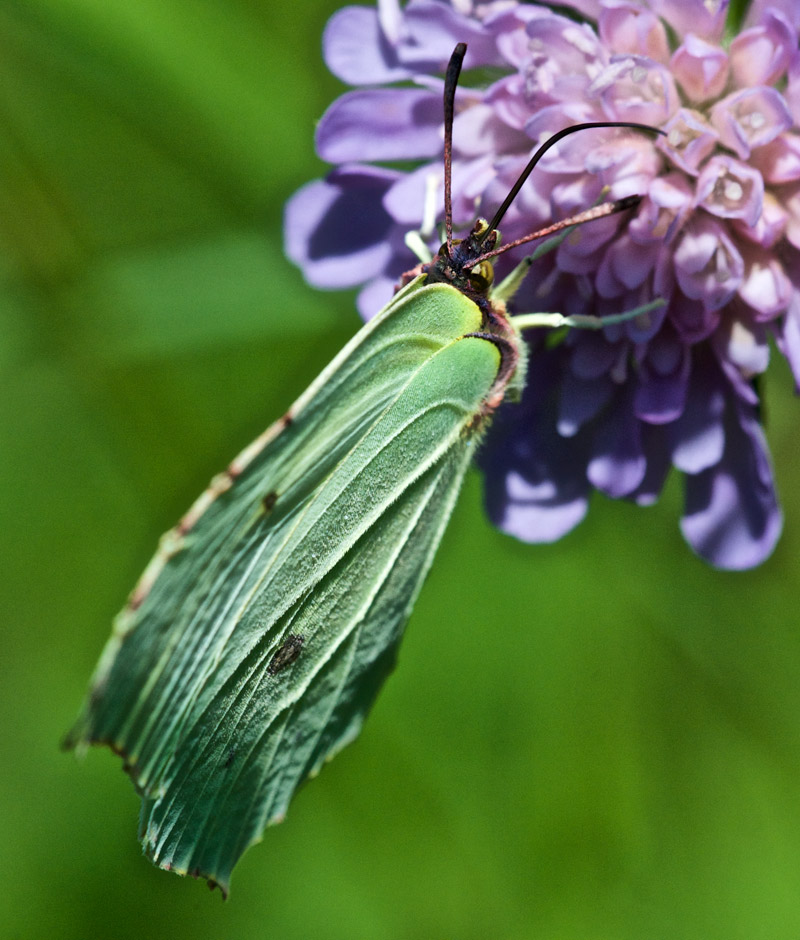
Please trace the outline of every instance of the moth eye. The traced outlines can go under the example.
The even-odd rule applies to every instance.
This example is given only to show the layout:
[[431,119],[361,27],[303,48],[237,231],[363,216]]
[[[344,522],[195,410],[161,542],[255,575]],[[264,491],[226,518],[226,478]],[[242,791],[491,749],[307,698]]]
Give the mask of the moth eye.
[[488,261],[482,261],[469,273],[469,280],[472,288],[480,292],[488,291],[492,284],[494,279],[494,274],[493,265]]

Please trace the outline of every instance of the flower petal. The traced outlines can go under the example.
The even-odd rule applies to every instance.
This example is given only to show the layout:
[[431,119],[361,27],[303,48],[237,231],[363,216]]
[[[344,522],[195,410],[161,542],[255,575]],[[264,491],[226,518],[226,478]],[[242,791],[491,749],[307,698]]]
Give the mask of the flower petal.
[[669,44],[663,23],[651,12],[634,3],[618,2],[613,5],[603,5],[599,13],[598,32],[603,42],[616,54],[626,53],[646,56],[658,62],[665,63],[669,61]]
[[707,122],[704,116],[699,112],[681,107],[664,126],[667,136],[659,138],[657,145],[678,167],[691,175],[697,175],[700,166],[714,149],[719,139],[719,134]]
[[719,40],[723,35],[729,0],[649,0],[649,5],[652,10],[670,24],[677,34],[682,35],[692,33],[701,38],[710,41]]
[[696,199],[698,204],[716,217],[741,219],[749,226],[755,225],[761,215],[764,193],[764,184],[760,173],[746,164],[724,155],[718,155],[711,158],[704,167],[697,181]]
[[785,316],[779,329],[778,338],[778,343],[782,352],[786,357],[792,370],[795,386],[795,392],[800,392],[800,291],[795,289],[793,293]]
[[307,281],[316,287],[339,288],[356,286],[384,267],[392,255],[392,246],[387,240],[394,223],[382,206],[383,194],[400,173],[369,167],[353,167],[335,171],[325,180],[316,180],[299,189],[289,200],[285,209],[285,247],[288,257],[301,268]]
[[611,62],[598,76],[587,91],[588,96],[599,95],[608,115],[614,120],[637,122],[660,127],[677,111],[680,102],[672,75],[667,68],[642,56],[613,57]]
[[792,52],[797,48],[797,35],[791,29],[785,18],[768,9],[760,25],[748,29],[733,38],[730,46],[731,68],[736,85],[743,87],[774,84],[782,75],[788,66]]
[[728,80],[728,56],[720,47],[704,41],[693,33],[689,33],[682,44],[673,54],[671,63],[676,79],[687,96],[693,102],[699,104],[719,96],[724,90]]
[[789,213],[780,203],[773,193],[765,191],[761,214],[754,225],[748,225],[744,220],[739,220],[734,223],[737,232],[752,242],[768,249],[774,247],[786,234]]
[[668,432],[664,426],[657,425],[643,424],[642,429],[643,450],[647,464],[645,472],[641,482],[637,488],[629,494],[627,498],[633,500],[638,506],[648,506],[654,504],[658,498],[671,468],[670,451],[668,444]]
[[592,445],[592,456],[587,465],[587,477],[594,487],[614,498],[627,496],[639,487],[644,477],[646,462],[642,446],[640,421],[635,416],[627,394],[623,393],[615,404],[604,412],[604,421],[596,428]]
[[356,301],[356,305],[360,316],[366,322],[378,313],[391,299],[394,293],[397,282],[397,276],[382,275],[367,282],[359,292]]
[[485,497],[488,514],[493,523],[506,532],[525,541],[539,543],[556,541],[582,521],[588,509],[588,485],[584,471],[585,458],[573,439],[565,439],[558,434],[549,418],[554,384],[560,373],[564,354],[560,349],[535,353],[535,365],[521,403],[499,410],[478,459],[485,472]]
[[505,63],[497,49],[494,33],[484,28],[481,22],[474,17],[460,12],[452,6],[435,0],[410,0],[403,10],[403,29],[402,38],[398,45],[398,55],[402,64],[411,69],[431,73],[444,72],[456,43],[465,42],[469,49],[469,67],[500,66]]
[[702,301],[688,298],[682,292],[676,292],[669,306],[669,320],[684,342],[688,344],[694,344],[711,336],[718,326],[721,318],[720,310],[709,310]]
[[676,468],[688,474],[697,474],[718,464],[722,458],[725,446],[725,433],[722,420],[725,409],[725,399],[715,366],[708,355],[696,356],[690,376],[689,393],[681,416],[669,429],[672,442],[672,462]]
[[781,184],[800,180],[800,135],[796,133],[784,133],[771,142],[757,150],[754,154],[751,162],[762,174],[767,183],[776,184]]
[[681,529],[690,546],[704,559],[720,569],[741,570],[760,565],[772,552],[782,531],[782,517],[773,483],[767,445],[760,427],[751,410],[730,406],[725,430],[726,446],[722,460],[715,466],[695,475],[687,476],[685,514],[681,521]]
[[746,266],[744,279],[738,290],[739,296],[756,312],[758,321],[769,320],[785,312],[793,293],[793,287],[783,268],[781,261],[772,253],[753,246],[743,253]]
[[745,159],[749,157],[752,150],[766,145],[792,126],[793,121],[785,100],[776,89],[769,87],[755,87],[738,91],[717,102],[711,109],[711,123],[719,132],[722,143],[735,151],[740,158]]
[[575,436],[581,428],[601,411],[610,399],[615,388],[614,384],[607,375],[602,375],[593,380],[585,381],[568,371],[565,375],[562,383],[557,424],[558,433],[563,437],[567,438]]
[[587,99],[586,90],[605,62],[604,50],[597,36],[588,24],[578,24],[564,17],[554,15],[533,19],[527,27],[530,57],[525,69],[526,89],[526,99],[532,113],[536,113],[539,109],[555,102],[579,102]]
[[396,51],[385,37],[380,24],[377,9],[359,6],[349,6],[336,11],[326,25],[323,35],[323,56],[330,71],[343,82],[355,86],[387,83],[408,78],[412,73],[399,63]]
[[665,424],[676,420],[683,412],[687,399],[690,369],[690,354],[688,349],[670,329],[661,331],[648,345],[647,353],[640,366],[633,405],[636,416],[650,424]]
[[427,89],[413,88],[354,90],[341,96],[328,109],[319,122],[316,135],[316,147],[321,158],[331,163],[417,159],[430,158],[442,151],[442,97]]
[[729,301],[741,282],[744,271],[744,263],[738,250],[722,225],[708,218],[694,218],[685,229],[674,253],[675,270],[679,286],[689,298],[702,300],[707,309],[719,309]]

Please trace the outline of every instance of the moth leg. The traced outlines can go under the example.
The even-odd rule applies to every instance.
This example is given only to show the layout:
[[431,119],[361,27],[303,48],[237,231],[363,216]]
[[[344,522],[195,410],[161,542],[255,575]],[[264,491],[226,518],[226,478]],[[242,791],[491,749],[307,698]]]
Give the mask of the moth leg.
[[534,328],[549,328],[570,327],[599,330],[609,326],[624,323],[639,317],[649,318],[649,314],[665,306],[666,302],[662,297],[618,314],[603,316],[584,315],[580,314],[565,316],[559,313],[537,313],[521,314],[509,317],[512,323],[519,331]]

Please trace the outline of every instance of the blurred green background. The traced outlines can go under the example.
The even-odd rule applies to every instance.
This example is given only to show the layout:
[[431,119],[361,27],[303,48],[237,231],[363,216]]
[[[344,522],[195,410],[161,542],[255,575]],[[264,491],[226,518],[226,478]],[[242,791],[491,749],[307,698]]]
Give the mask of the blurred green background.
[[136,838],[138,800],[116,757],[99,750],[80,763],[58,751],[115,615],[157,542],[220,467],[286,407],[359,325],[350,296],[312,292],[281,254],[282,205],[295,187],[324,170],[312,153],[313,124],[340,89],[320,62],[320,36],[334,0],[289,5],[243,0],[5,0],[0,7],[0,216],[2,620],[2,806],[0,934],[13,938],[342,938],[520,938],[555,940],[795,940],[800,934],[800,635],[797,612],[800,471],[796,451],[797,410],[787,369],[776,361],[767,388],[769,430],[788,521],[775,557],[755,572],[721,575],[695,559],[679,537],[680,481],[673,480],[658,506],[645,510],[596,499],[588,521],[557,546],[524,547],[490,529],[482,513],[478,474],[471,476],[404,643],[399,669],[383,693],[362,737],[298,795],[287,820],[242,859],[227,905],[200,884],[158,871],[141,857]]

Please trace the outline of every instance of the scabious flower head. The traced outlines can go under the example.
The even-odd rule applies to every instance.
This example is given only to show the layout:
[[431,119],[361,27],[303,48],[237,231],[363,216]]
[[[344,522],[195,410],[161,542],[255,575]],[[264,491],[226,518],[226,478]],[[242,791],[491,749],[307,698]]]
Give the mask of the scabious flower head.
[[[431,190],[441,186],[442,71],[456,42],[468,42],[466,66],[486,80],[477,88],[467,79],[457,93],[453,169],[455,228],[492,214],[537,146],[554,132],[576,122],[620,120],[652,124],[667,132],[658,142],[633,131],[588,131],[566,138],[542,160],[501,225],[506,242],[593,204],[606,186],[611,200],[636,193],[646,196],[633,218],[610,218],[583,226],[535,265],[514,301],[514,312],[618,313],[660,296],[667,302],[660,311],[596,333],[574,330],[556,347],[532,330],[530,375],[522,404],[501,408],[482,452],[489,515],[502,529],[528,541],[555,541],[584,518],[592,488],[645,505],[655,500],[672,466],[685,475],[684,537],[698,554],[720,568],[741,569],[758,564],[773,550],[782,526],[754,380],[767,368],[770,334],[800,382],[800,0],[754,0],[738,35],[725,37],[728,0],[563,0],[574,16],[514,0],[408,0],[379,0],[377,7],[345,7],[330,20],[323,40],[327,65],[340,79],[356,87],[332,104],[318,126],[317,150],[336,169],[297,192],[286,207],[286,249],[314,286],[333,288],[360,286],[359,308],[367,319],[388,301],[401,274],[417,263],[403,241],[407,231],[421,228],[436,246]],[[500,277],[516,261],[507,257],[497,263]],[[395,169],[399,161],[415,161],[411,170]]]

